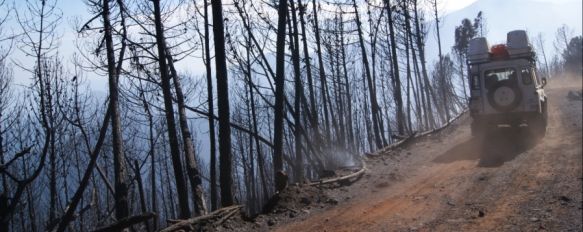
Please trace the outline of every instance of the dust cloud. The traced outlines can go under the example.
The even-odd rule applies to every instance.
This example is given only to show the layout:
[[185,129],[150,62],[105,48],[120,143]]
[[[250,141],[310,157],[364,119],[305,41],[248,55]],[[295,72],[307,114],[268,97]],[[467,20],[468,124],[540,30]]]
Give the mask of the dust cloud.
[[[498,128],[490,133],[482,137],[472,137],[468,140],[455,146],[433,160],[433,162],[440,163],[450,163],[462,160],[479,160],[478,167],[498,167],[515,158],[519,155],[533,148],[547,138],[541,135],[536,135],[526,127],[521,128]],[[582,121],[581,115],[582,93],[583,80],[580,75],[571,75],[559,76],[549,80],[549,85],[546,90],[549,101],[549,125],[547,132],[550,130],[576,130],[581,127]],[[563,138],[553,138],[553,140],[562,140]],[[556,98],[567,98],[567,101]],[[550,136],[556,136],[555,133]]]
[[483,167],[497,167],[515,158],[520,154],[532,148],[543,138],[534,134],[530,130],[523,128],[500,128],[482,137],[473,137],[466,141],[457,145],[436,158],[433,162],[440,163],[449,163],[462,160],[479,160],[478,166]]

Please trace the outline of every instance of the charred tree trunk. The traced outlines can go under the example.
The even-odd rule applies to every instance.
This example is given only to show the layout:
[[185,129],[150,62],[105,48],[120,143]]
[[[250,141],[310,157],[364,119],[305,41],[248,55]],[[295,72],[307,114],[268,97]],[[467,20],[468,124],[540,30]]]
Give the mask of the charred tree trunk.
[[411,61],[411,55],[410,51],[413,51],[411,40],[410,41],[411,33],[409,11],[406,1],[403,1],[401,7],[403,9],[405,29],[403,36],[405,48],[406,63],[407,91],[407,128],[409,133],[413,132],[412,125],[412,113],[411,92],[413,92],[413,98],[418,99],[415,95],[415,91],[414,84],[412,80]]
[[[157,198],[156,165],[156,156],[154,132],[154,121],[152,113],[150,110],[149,104],[146,99],[142,90],[141,94],[143,107],[148,121],[149,136],[148,139],[149,144],[150,166],[150,170],[151,192],[151,210],[154,214],[158,215]],[[153,219],[153,230],[158,230],[158,216]]]
[[317,112],[314,87],[313,80],[309,50],[306,32],[305,19],[306,7],[301,0],[298,0],[299,14],[303,46],[304,57],[304,61],[306,65],[306,75],[308,83],[309,96],[311,113],[310,121],[313,131],[316,142],[320,140],[319,121],[318,112]]
[[184,177],[180,155],[179,143],[177,136],[176,124],[174,116],[174,112],[173,99],[171,89],[171,79],[169,73],[168,66],[165,58],[166,50],[164,46],[165,43],[163,33],[164,30],[161,19],[160,0],[153,0],[154,10],[154,15],[156,34],[156,39],[158,56],[158,62],[160,70],[161,86],[163,94],[164,108],[167,125],[168,135],[170,150],[175,177],[177,194],[178,194],[178,203],[180,211],[179,217],[184,219],[191,217],[188,197],[188,190],[186,181]]
[[212,7],[213,21],[213,29],[215,49],[216,77],[217,85],[219,124],[219,158],[221,201],[223,207],[232,205],[235,202],[233,201],[232,186],[231,141],[229,96],[227,68],[225,49],[224,28],[223,23],[222,0],[213,0],[211,3]]
[[[378,25],[382,18],[383,10],[380,15],[378,21],[374,23],[373,22],[371,14],[370,4],[367,4],[367,14],[369,18],[368,22],[370,30],[369,37],[370,37],[371,57],[372,81],[374,85],[375,93],[375,97],[377,94],[377,79],[376,81],[377,74],[376,69],[377,71],[377,57]],[[378,114],[376,115],[379,126],[379,129],[383,145],[384,146],[388,144],[385,135],[385,131],[383,119],[382,115],[383,111],[381,110],[377,99],[377,108],[379,108]]]
[[93,169],[97,166],[97,159],[105,139],[108,126],[106,125],[110,122],[112,114],[112,105],[110,100],[107,113],[106,113],[101,127],[99,131],[99,136],[93,150],[90,150],[89,142],[89,138],[86,132],[82,129],[81,131],[84,138],[86,147],[90,153],[90,160],[77,189],[59,222],[57,226],[55,231],[60,232],[65,231],[68,225],[74,218],[74,213],[79,203],[82,199],[83,193],[88,185],[89,185],[89,181],[92,176]]
[[[337,125],[335,125],[336,131],[336,143],[341,147],[346,148],[346,137],[345,118],[344,101],[342,91],[343,91],[342,84],[341,75],[342,77],[341,69],[342,71],[340,60],[341,60],[340,53],[344,49],[341,44],[340,39],[339,33],[334,33],[334,41],[331,46],[331,52],[332,50],[336,51],[332,54],[330,54],[333,77],[334,97],[336,105],[336,109],[338,117]],[[341,14],[335,18],[335,28],[333,29],[337,32],[340,31],[343,24],[343,19]]]
[[423,38],[423,32],[421,31],[420,20],[418,13],[418,8],[417,0],[412,1],[414,5],[415,19],[415,27],[417,44],[421,66],[422,76],[423,80],[422,81],[424,88],[421,90],[424,91],[425,103],[423,104],[428,124],[426,125],[430,128],[435,128],[435,121],[433,113],[431,97],[429,96],[434,96],[433,90],[431,87],[428,76],[428,72],[426,67],[425,48]]
[[382,137],[380,129],[379,115],[379,107],[377,102],[376,95],[375,85],[373,82],[373,78],[370,69],[363,36],[362,27],[357,7],[356,0],[353,0],[353,5],[355,12],[355,18],[357,26],[357,30],[362,56],[363,64],[365,71],[366,78],[369,90],[369,94],[371,110],[371,115],[373,123],[373,128],[376,148],[380,148],[383,147]]
[[276,191],[280,191],[284,189],[286,184],[287,178],[285,181],[282,175],[283,173],[283,148],[284,104],[285,92],[284,88],[285,84],[285,36],[287,12],[287,0],[279,0],[278,13],[277,38],[276,45],[276,68],[275,89],[274,124],[274,156],[273,160],[274,176],[274,182]]
[[349,146],[350,151],[355,151],[355,143],[353,121],[353,111],[352,102],[351,87],[350,82],[348,78],[348,73],[346,57],[346,50],[344,41],[345,39],[344,34],[344,26],[345,25],[341,24],[340,31],[340,38],[341,58],[342,66],[345,88],[346,110],[347,138]]
[[[254,132],[257,132],[255,122],[256,124],[256,116],[255,109],[254,96],[252,84],[252,67],[251,55],[252,45],[250,35],[252,31],[247,31],[248,35],[245,41],[247,46],[246,53],[246,69],[245,71],[247,83],[248,88],[246,94],[245,92],[246,100],[247,112],[249,127],[252,127]],[[259,160],[260,152],[261,151],[260,146],[258,139],[254,136],[249,135],[249,145],[250,175],[251,183],[247,183],[251,185],[251,202],[247,204],[249,204],[251,215],[255,214],[260,205],[262,205],[262,200],[257,195],[257,187],[255,173],[255,163],[253,154],[254,150],[254,145],[257,145],[256,149],[258,156],[257,160]],[[260,166],[260,179],[264,182],[264,176],[263,169],[265,168]],[[267,191],[265,183],[263,182],[264,196],[267,196]],[[250,194],[249,192],[246,194]]]
[[384,0],[385,6],[387,11],[387,15],[389,27],[389,37],[391,50],[393,73],[392,71],[393,79],[392,77],[393,91],[393,95],[397,110],[396,114],[397,122],[397,130],[400,135],[404,135],[405,129],[404,125],[405,119],[403,109],[403,105],[401,89],[401,82],[399,73],[399,69],[397,53],[397,46],[395,38],[394,21],[393,19],[391,1],[389,0]]
[[[140,202],[141,212],[144,214],[148,213],[147,212],[147,208],[145,200],[145,195],[144,190],[142,176],[141,178],[140,166],[138,162],[138,160],[134,160],[134,169],[136,177],[135,176],[138,186],[138,191]],[[152,231],[149,225],[146,220],[144,223],[147,231]]]
[[251,75],[252,71],[250,57],[252,46],[252,33],[250,27],[247,30],[248,35],[247,40],[247,56],[248,64],[247,62],[246,79],[248,88],[250,107],[252,132],[255,136],[252,137],[255,143],[257,154],[257,160],[263,196],[262,200],[269,196],[268,191],[267,175],[266,173],[265,160],[263,155],[262,150],[261,142],[259,138],[259,132],[257,118],[257,109],[255,101],[254,83]]
[[292,53],[292,61],[294,68],[294,112],[293,116],[294,120],[294,135],[295,157],[295,165],[294,176],[295,182],[300,182],[304,179],[303,166],[304,160],[302,152],[302,136],[301,132],[302,128],[300,120],[301,116],[301,106],[302,102],[301,97],[303,94],[302,90],[303,86],[301,78],[299,45],[298,26],[297,15],[294,0],[290,0],[290,3],[292,18],[290,22],[293,29],[293,33],[290,34],[290,43],[294,46],[290,46]]
[[208,12],[208,1],[204,0],[204,55],[206,72],[207,90],[208,112],[209,113],[208,120],[209,133],[210,167],[210,194],[211,210],[217,210],[217,199],[216,164],[216,143],[214,117],[213,87],[212,80],[211,60],[210,53],[210,44],[209,39],[210,35],[209,31]]
[[[440,27],[439,22],[440,24],[439,16],[438,18],[437,4],[437,0],[434,0],[433,3],[434,17],[435,15],[436,30],[438,42],[439,69],[440,71],[439,73],[442,83],[446,83],[443,64],[443,58],[441,46]],[[448,103],[447,92],[449,92],[445,89],[441,89],[443,100],[443,110],[445,114],[446,119],[445,123],[450,120],[450,116],[448,106],[447,108]]]
[[[182,134],[185,157],[187,164],[187,173],[190,181],[193,198],[195,214],[198,215],[205,215],[207,212],[207,207],[204,198],[204,191],[202,185],[202,180],[199,168],[196,160],[196,156],[190,130],[188,126],[184,100],[184,95],[182,90],[180,78],[178,76],[177,72],[174,67],[172,55],[171,55],[169,50],[167,50],[166,56],[174,84],[176,95],[176,100],[178,104],[179,122],[181,133]],[[162,46],[166,48],[164,39]]]
[[322,100],[324,118],[325,126],[325,130],[326,140],[330,140],[330,120],[328,114],[328,107],[325,95],[325,89],[327,84],[326,78],[325,65],[324,67],[323,57],[321,49],[321,39],[318,18],[316,3],[316,0],[312,0],[312,3],[314,15],[314,29],[316,40],[316,50],[318,58],[318,63],[320,83],[320,93]]
[[[112,130],[112,138],[114,162],[115,186],[115,197],[116,218],[119,220],[129,216],[128,192],[127,179],[127,170],[125,160],[122,137],[120,116],[119,109],[118,75],[115,65],[115,57],[113,44],[112,31],[110,20],[110,10],[109,1],[103,1],[103,10],[102,14],[105,34],[105,42],[107,53],[107,63],[109,86],[109,98],[111,106],[112,116],[111,122]],[[120,63],[123,57],[119,57]]]

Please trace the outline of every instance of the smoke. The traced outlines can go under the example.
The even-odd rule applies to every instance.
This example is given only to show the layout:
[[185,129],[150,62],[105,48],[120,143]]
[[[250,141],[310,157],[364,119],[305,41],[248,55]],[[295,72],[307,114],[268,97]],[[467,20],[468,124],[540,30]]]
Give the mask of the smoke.
[[324,157],[323,161],[325,170],[336,170],[340,168],[353,167],[359,165],[357,155],[343,147],[338,145],[330,145],[324,152]]

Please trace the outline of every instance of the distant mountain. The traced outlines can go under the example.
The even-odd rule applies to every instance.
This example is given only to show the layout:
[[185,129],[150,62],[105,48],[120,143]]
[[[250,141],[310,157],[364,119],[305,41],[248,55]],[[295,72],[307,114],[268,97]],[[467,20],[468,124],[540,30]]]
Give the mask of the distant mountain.
[[[545,48],[547,53],[551,53],[555,52],[552,44],[555,38],[555,32],[563,23],[573,29],[574,35],[581,35],[582,31],[582,0],[576,0],[553,1],[529,0],[479,0],[468,6],[446,15],[441,19],[442,24],[440,30],[442,42],[442,49],[444,53],[450,52],[455,40],[454,35],[455,27],[461,24],[461,20],[465,18],[472,20],[476,17],[479,11],[482,11],[485,18],[487,31],[486,36],[490,44],[505,43],[507,32],[518,29],[528,30],[529,36],[533,37],[540,33],[543,34],[546,44]],[[428,56],[437,59],[437,46],[435,32],[434,33],[435,25],[433,21],[427,43],[427,48]]]

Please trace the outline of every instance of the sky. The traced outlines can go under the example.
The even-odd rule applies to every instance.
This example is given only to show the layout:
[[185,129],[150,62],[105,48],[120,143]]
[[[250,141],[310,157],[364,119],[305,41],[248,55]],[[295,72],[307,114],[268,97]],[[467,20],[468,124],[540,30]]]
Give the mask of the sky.
[[448,0],[443,3],[443,7],[448,13],[451,12],[462,9],[463,8],[471,4],[477,0]]
[[[62,41],[59,53],[65,57],[69,57],[77,49],[71,46],[77,37],[76,33],[73,28],[74,26],[73,20],[77,19],[79,23],[82,23],[89,19],[93,16],[88,11],[85,1],[79,0],[56,0],[58,8],[62,9],[63,15],[60,27],[60,31],[62,35]],[[448,18],[448,14],[454,14],[465,8],[470,6],[478,0],[438,0],[438,8],[444,17],[444,21],[453,21],[455,17]],[[92,85],[96,85],[96,89],[100,89],[106,86],[105,78],[93,77],[92,80]],[[533,0],[540,2],[550,2],[557,3],[571,1],[569,0]],[[481,0],[484,1],[492,2],[499,1],[510,2],[507,0]],[[24,1],[19,0],[14,2],[18,5],[23,5]],[[487,17],[494,17],[494,15],[490,12],[486,12]],[[577,29],[575,33],[580,34],[581,29]],[[192,70],[192,64],[190,67],[186,66],[184,67]],[[525,0],[515,0],[511,2],[525,1]],[[474,15],[463,16],[471,18]],[[223,0],[223,2],[227,2],[229,0]],[[494,25],[487,25],[493,27]],[[580,20],[581,16],[578,17]]]
[[[447,11],[446,12],[450,13],[454,11],[462,9],[467,6],[468,6],[477,1],[478,0],[446,0],[443,4],[443,9]],[[537,1],[544,2],[566,2],[569,0],[539,0]]]
[[[65,15],[70,17],[76,15],[80,16],[85,15],[87,11],[85,6],[84,1],[76,0],[60,0],[58,4],[60,8],[64,11]],[[477,0],[446,0],[443,4],[443,8],[448,12],[450,12],[461,9],[471,4]],[[541,0],[544,1],[553,1],[551,0]],[[557,1],[565,1],[563,0],[554,0]]]

